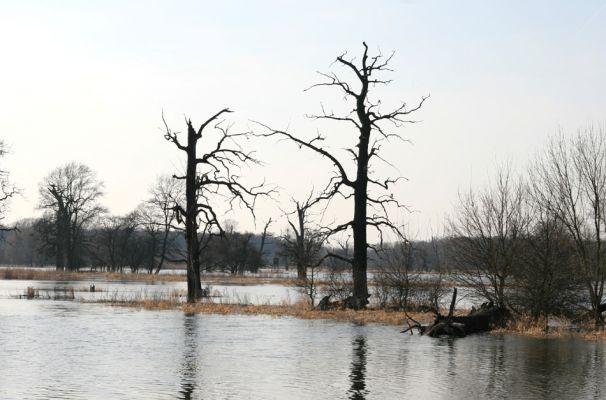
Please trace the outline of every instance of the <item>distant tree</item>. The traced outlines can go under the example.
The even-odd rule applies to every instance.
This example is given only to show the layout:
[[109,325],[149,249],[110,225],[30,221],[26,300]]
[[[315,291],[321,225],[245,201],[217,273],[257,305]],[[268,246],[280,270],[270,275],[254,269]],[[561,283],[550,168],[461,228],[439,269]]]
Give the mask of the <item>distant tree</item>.
[[174,243],[176,236],[173,231],[173,225],[176,221],[175,210],[176,205],[181,202],[182,194],[181,185],[179,181],[169,176],[160,176],[156,181],[150,192],[150,198],[141,204],[137,209],[137,218],[138,224],[144,235],[146,244],[149,249],[148,256],[145,264],[147,269],[150,274],[155,271],[157,275],[165,263],[168,254],[172,254],[174,247]]
[[42,216],[33,222],[33,227],[37,240],[36,252],[44,259],[53,259],[49,264],[56,263],[57,257],[57,247],[56,226],[55,215],[50,211],[45,211]]
[[[382,240],[384,228],[398,233],[398,228],[391,221],[388,214],[388,206],[402,207],[389,191],[392,184],[400,179],[372,177],[373,161],[384,161],[380,154],[381,144],[393,138],[402,139],[399,134],[388,129],[392,127],[398,128],[411,121],[409,115],[420,109],[427,97],[423,97],[417,105],[411,108],[405,103],[388,112],[380,111],[381,101],[370,97],[371,90],[378,85],[387,85],[390,81],[376,75],[389,70],[388,65],[392,57],[384,57],[380,54],[373,56],[368,55],[368,46],[363,42],[364,49],[360,61],[356,64],[355,59],[349,58],[344,54],[336,58],[336,63],[354,76],[351,81],[343,80],[334,72],[320,74],[327,80],[311,87],[327,87],[337,89],[347,100],[352,100],[353,110],[343,115],[338,115],[322,108],[322,113],[311,118],[340,122],[352,127],[352,137],[356,141],[345,150],[353,158],[355,170],[355,179],[348,174],[344,163],[338,159],[335,153],[321,146],[324,136],[318,135],[310,140],[302,139],[286,131],[274,130],[264,126],[271,131],[264,136],[281,136],[325,158],[335,166],[336,172],[319,198],[329,200],[340,194],[347,199],[353,198],[354,204],[353,218],[330,229],[328,234],[332,235],[351,229],[353,233],[353,257],[346,260],[352,266],[353,280],[353,296],[365,302],[368,297],[367,271],[368,259],[367,251],[371,246],[367,237],[368,227],[375,228]],[[373,194],[375,190],[388,191],[378,195]]]
[[0,239],[5,241],[0,247],[0,264],[38,266],[46,265],[47,261],[45,254],[38,251],[41,245],[39,237],[35,228],[37,221],[36,219],[21,219],[14,224],[19,228],[11,231],[4,231],[0,232]]
[[413,294],[414,284],[419,277],[419,273],[413,269],[414,248],[412,242],[408,241],[401,241],[392,245],[382,253],[384,257],[376,272],[375,285],[375,291],[380,306],[384,308],[387,307],[394,307],[400,309],[406,309],[409,301]]
[[261,238],[258,252],[259,254],[258,260],[258,264],[256,267],[257,271],[264,263],[264,254],[265,256],[264,249],[266,244],[267,238],[272,236],[273,235],[267,231],[272,223],[272,218],[269,218],[265,225],[261,235]]
[[260,254],[257,247],[253,245],[253,234],[249,232],[237,232],[236,225],[233,221],[228,221],[223,224],[224,230],[223,235],[219,238],[215,240],[217,245],[214,249],[217,251],[217,256],[222,270],[230,272],[232,274],[244,274],[245,271],[256,272],[259,262]]
[[[175,208],[177,221],[185,225],[185,237],[187,245],[186,260],[188,288],[188,302],[194,302],[203,295],[200,278],[202,248],[207,241],[206,235],[199,235],[199,227],[209,234],[223,235],[224,231],[217,216],[216,208],[217,204],[212,201],[215,196],[221,196],[220,204],[232,205],[235,201],[244,206],[254,215],[254,206],[257,196],[261,194],[260,187],[249,187],[241,182],[241,176],[238,172],[241,167],[259,163],[250,152],[244,151],[237,143],[237,139],[249,137],[249,133],[230,133],[230,126],[224,126],[219,119],[222,115],[232,112],[226,108],[216,113],[195,129],[191,121],[187,119],[187,141],[182,143],[177,134],[170,129],[165,121],[165,138],[186,154],[186,174],[174,178],[185,181],[185,204],[177,204]],[[208,132],[213,126],[219,137],[213,142]],[[198,144],[203,138],[206,151],[202,154],[198,154]]]
[[317,202],[311,193],[305,201],[293,201],[295,210],[286,214],[289,228],[281,238],[280,254],[287,257],[296,264],[297,270],[297,276],[299,280],[304,281],[307,279],[307,269],[320,261],[320,253],[325,237],[321,234],[319,229],[313,229],[310,225],[310,219],[311,209]]
[[134,242],[136,241],[137,217],[137,213],[132,213],[125,216],[104,216],[98,223],[94,235],[94,246],[92,246],[91,252],[96,260],[97,264],[110,271],[117,272],[123,272],[125,267],[129,267],[136,272],[139,263],[132,265],[132,260],[138,260],[136,256],[141,250],[137,249]]
[[52,212],[52,216],[54,223],[53,244],[56,256],[56,266],[58,270],[76,270],[82,266],[85,241],[85,226],[94,220],[105,209],[97,202],[103,194],[103,183],[97,179],[95,172],[85,165],[72,162],[53,170],[41,183],[39,187],[40,200],[39,207]]
[[[9,202],[11,198],[18,194],[18,191],[15,186],[11,183],[10,179],[9,172],[5,170],[0,168],[0,231],[14,230],[14,227],[7,227],[4,223],[8,209]],[[7,147],[4,141],[0,139],[0,158],[5,156],[7,152]]]

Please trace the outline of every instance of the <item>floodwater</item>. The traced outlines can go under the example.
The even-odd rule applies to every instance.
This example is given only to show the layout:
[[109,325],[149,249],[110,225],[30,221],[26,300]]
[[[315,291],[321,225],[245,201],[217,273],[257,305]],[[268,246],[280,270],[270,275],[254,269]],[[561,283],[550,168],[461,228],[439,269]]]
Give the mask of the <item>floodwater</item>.
[[[159,299],[174,296],[185,296],[187,286],[185,282],[152,282],[124,281],[123,282],[96,280],[60,281],[14,280],[0,280],[0,299],[25,297],[27,288],[32,288],[36,290],[36,297],[50,299],[63,298],[71,296],[76,300],[107,300],[111,299],[124,300],[147,298]],[[277,284],[240,285],[236,284],[212,284],[208,287],[211,297],[207,300],[219,303],[262,304],[278,305],[283,304],[294,304],[302,294],[296,288]],[[89,292],[91,285],[95,285],[95,292]]]
[[401,398],[424,399],[602,399],[606,397],[606,381],[602,378],[606,365],[604,344],[570,339],[542,340],[509,336],[478,335],[456,340],[438,339],[400,334],[398,327],[373,325],[363,326],[320,320],[301,320],[289,317],[190,315],[177,311],[146,311],[69,301],[33,300],[2,298],[0,302],[0,399],[392,399]]

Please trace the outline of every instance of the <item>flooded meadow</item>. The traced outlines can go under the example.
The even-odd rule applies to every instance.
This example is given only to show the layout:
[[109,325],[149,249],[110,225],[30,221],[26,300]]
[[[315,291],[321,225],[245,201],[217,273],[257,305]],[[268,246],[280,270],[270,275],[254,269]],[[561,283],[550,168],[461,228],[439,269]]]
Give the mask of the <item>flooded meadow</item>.
[[[140,310],[83,302],[115,293],[136,296],[143,292],[163,294],[184,289],[185,282],[160,283],[79,281],[65,282],[0,280],[0,398],[63,399],[147,398],[158,399],[248,398],[253,399],[375,399],[398,398],[467,399],[547,399],[551,398],[600,399],[606,395],[606,385],[600,375],[606,366],[606,353],[603,343],[570,338],[537,339],[508,335],[474,335],[458,340],[400,334],[399,326],[363,325],[325,320],[307,320],[290,317],[196,314],[188,314],[178,310]],[[216,285],[212,289],[226,294],[226,299],[248,299],[253,303],[280,304],[295,300],[300,294],[293,288],[280,285]],[[52,300],[57,287],[73,288],[75,300]],[[40,295],[31,301],[20,297],[26,287],[35,287]],[[99,291],[85,291],[92,283]]]

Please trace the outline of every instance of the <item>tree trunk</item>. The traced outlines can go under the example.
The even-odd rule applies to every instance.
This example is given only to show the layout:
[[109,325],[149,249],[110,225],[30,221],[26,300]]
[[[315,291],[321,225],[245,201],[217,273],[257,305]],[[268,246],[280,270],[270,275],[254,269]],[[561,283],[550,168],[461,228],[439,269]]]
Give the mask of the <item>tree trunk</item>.
[[158,275],[163,265],[166,258],[167,247],[168,241],[168,237],[170,232],[168,228],[166,228],[163,238],[162,244],[161,251],[160,259],[155,270],[155,274]]
[[371,130],[370,122],[364,111],[364,102],[359,100],[357,107],[358,114],[362,123],[358,147],[357,172],[354,193],[353,245],[354,249],[352,269],[353,281],[353,297],[359,299],[365,303],[368,298],[367,271],[367,208],[368,164],[368,154],[369,138]]
[[196,184],[197,173],[196,154],[196,148],[197,140],[196,133],[190,124],[188,130],[187,159],[186,182],[186,214],[185,218],[187,251],[187,282],[188,286],[187,301],[191,303],[195,302],[200,296],[201,292],[199,250],[197,232],[197,207]]
[[57,212],[55,226],[56,224],[56,270],[61,271],[65,270],[65,242],[63,225],[64,221],[61,210]]
[[305,280],[307,279],[306,268],[305,264],[299,260],[297,260],[297,278],[300,280]]

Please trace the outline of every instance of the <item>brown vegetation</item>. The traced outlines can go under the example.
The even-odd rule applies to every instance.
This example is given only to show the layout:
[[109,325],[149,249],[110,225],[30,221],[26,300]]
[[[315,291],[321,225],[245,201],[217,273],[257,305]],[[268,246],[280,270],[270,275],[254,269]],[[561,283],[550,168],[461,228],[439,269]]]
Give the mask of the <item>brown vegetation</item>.
[[606,340],[606,330],[600,327],[596,327],[593,321],[589,319],[580,323],[576,323],[564,317],[550,317],[549,323],[544,317],[540,318],[534,318],[529,314],[517,315],[516,319],[511,319],[505,327],[495,329],[490,333],[495,335],[510,334],[536,338],[562,338],[566,337],[577,338],[588,340]]
[[[273,305],[231,304],[207,302],[184,303],[179,293],[174,293],[153,299],[140,298],[130,299],[108,298],[94,301],[92,302],[117,306],[131,307],[139,309],[156,310],[179,309],[187,313],[218,314],[225,315],[229,314],[252,315],[266,315],[276,317],[294,317],[304,319],[323,319],[360,324],[366,324],[370,323],[401,326],[405,318],[405,313],[401,311],[392,311],[372,309],[367,309],[356,311],[348,309],[324,311],[310,308],[307,303],[301,302],[291,305]],[[429,313],[408,313],[418,320],[427,320],[433,316]]]

